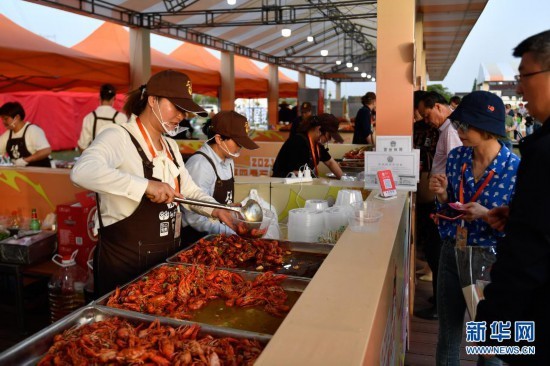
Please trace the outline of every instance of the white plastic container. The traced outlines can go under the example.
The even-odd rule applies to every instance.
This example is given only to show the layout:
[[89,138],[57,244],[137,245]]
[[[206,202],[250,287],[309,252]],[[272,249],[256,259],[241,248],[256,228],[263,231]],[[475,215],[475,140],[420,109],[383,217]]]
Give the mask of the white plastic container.
[[312,242],[316,242],[323,233],[324,221],[324,212],[312,209],[298,208],[289,211],[288,230],[288,236],[290,241]]
[[383,214],[379,209],[377,202],[366,201],[364,202],[358,202],[351,205],[351,209],[348,216],[348,223],[351,230],[355,232],[374,232],[379,230],[379,223]]
[[351,190],[343,189],[338,192],[337,198],[335,204],[335,206],[345,206],[353,204],[358,202],[362,202],[363,200],[362,196],[361,191],[357,190]]
[[305,201],[305,208],[308,209],[314,209],[318,211],[322,211],[328,208],[329,207],[328,202],[327,200],[314,199],[310,199]]

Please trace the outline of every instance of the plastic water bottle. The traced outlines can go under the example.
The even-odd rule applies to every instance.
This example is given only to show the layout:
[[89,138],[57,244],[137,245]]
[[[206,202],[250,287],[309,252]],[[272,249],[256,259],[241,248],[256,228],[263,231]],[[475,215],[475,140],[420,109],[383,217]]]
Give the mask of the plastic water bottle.
[[86,280],[86,271],[76,264],[75,258],[78,251],[76,251],[69,257],[67,256],[63,257],[57,254],[53,256],[52,261],[60,266],[54,275],[52,276],[48,285],[49,295],[49,302],[51,319],[52,323],[62,318],[77,309],[85,305],[84,292],[84,287]]

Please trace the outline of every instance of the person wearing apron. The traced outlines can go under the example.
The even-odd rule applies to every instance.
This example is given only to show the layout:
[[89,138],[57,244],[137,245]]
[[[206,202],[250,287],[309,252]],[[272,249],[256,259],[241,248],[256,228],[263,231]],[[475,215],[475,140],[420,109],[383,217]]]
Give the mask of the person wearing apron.
[[[187,75],[170,70],[153,75],[148,83],[129,93],[124,109],[131,117],[126,125],[105,129],[84,152],[71,172],[71,179],[77,185],[96,192],[98,196],[98,213],[99,241],[94,257],[94,276],[96,296],[100,296],[134,279],[175,252],[180,247],[181,218],[180,205],[173,202],[175,197],[183,197],[214,202],[213,198],[202,191],[193,181],[184,165],[176,142],[162,134],[174,135],[179,132],[178,125],[185,111],[201,114],[205,111],[192,101],[192,85]],[[188,208],[200,214],[218,219],[232,226],[230,211],[194,206]]]
[[[231,204],[234,200],[234,165],[233,158],[239,157],[241,148],[252,150],[259,146],[251,140],[248,135],[249,126],[246,118],[234,111],[221,111],[212,118],[211,124],[206,131],[208,141],[194,154],[187,161],[186,166],[192,178],[202,190],[211,195],[220,203]],[[210,234],[234,234],[233,230],[219,222],[215,222],[188,210],[184,210],[182,246],[188,246],[203,237]]]
[[13,164],[20,167],[28,166],[39,167],[51,167],[51,162],[49,156],[51,152],[51,148],[43,130],[37,126],[25,121],[25,111],[19,102],[8,102],[0,107],[0,116],[7,131],[0,137],[0,156],[8,154]]
[[87,148],[101,130],[107,126],[114,124],[122,125],[127,121],[127,117],[113,108],[116,95],[116,90],[111,84],[103,84],[100,89],[100,104],[95,110],[84,117],[83,121],[82,128],[78,142],[78,147],[82,152]]

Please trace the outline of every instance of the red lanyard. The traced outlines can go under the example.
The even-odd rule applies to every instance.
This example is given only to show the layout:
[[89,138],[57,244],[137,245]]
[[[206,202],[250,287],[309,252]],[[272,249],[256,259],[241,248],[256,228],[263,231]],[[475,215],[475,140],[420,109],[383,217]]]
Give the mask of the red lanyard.
[[[319,147],[317,143],[314,144],[314,143],[311,137],[309,135],[308,137],[309,139],[312,156],[314,167],[315,174],[318,178],[317,160],[317,156],[319,153]],[[314,145],[317,148],[315,149],[314,150]]]
[[[139,118],[137,116],[136,121],[139,129],[144,139],[153,158],[157,157],[156,151],[155,150],[152,145],[152,143],[142,123]],[[163,150],[166,151],[168,158],[172,161],[174,161],[174,158],[167,147],[165,141],[164,141],[161,136],[161,143],[163,147]],[[179,183],[177,178],[178,177],[174,178],[175,184],[176,189],[175,190],[179,192]]]
[[[480,195],[491,180],[495,174],[494,170],[491,170],[488,174],[488,175],[483,182],[469,202],[473,202],[477,200]],[[465,179],[464,174],[467,167],[467,163],[464,163],[462,167],[461,179],[460,184],[459,195],[460,203],[464,204],[464,185],[463,183]]]

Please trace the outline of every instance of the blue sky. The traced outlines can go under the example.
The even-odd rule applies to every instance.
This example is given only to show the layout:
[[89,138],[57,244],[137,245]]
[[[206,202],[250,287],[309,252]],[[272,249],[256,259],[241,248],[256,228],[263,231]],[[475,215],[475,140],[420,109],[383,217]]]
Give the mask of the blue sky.
[[[477,76],[480,63],[498,63],[515,61],[511,55],[512,49],[522,40],[531,35],[550,28],[550,0],[490,0],[463,46],[456,60],[442,84],[453,92],[465,92],[470,91],[474,80]],[[101,21],[68,13],[19,0],[1,0],[0,5],[0,12],[25,28],[61,44],[70,47],[86,37],[102,23]],[[375,83],[342,83],[342,96],[362,95],[367,91],[375,91]],[[162,52],[169,53],[179,45],[179,41],[152,35],[152,46]],[[307,76],[307,87],[318,88],[319,84],[318,78]],[[287,74],[293,79],[297,79],[296,73],[289,70]],[[329,81],[329,89],[334,97],[334,84]]]

